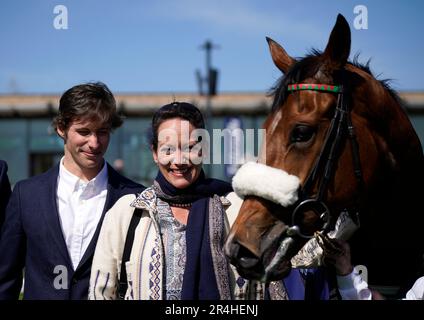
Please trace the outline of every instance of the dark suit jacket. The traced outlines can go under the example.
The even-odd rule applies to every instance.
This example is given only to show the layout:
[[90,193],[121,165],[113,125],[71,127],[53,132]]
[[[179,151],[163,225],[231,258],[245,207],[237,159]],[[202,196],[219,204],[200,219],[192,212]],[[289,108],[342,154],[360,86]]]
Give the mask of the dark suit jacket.
[[108,165],[108,191],[104,209],[101,218],[94,235],[76,270],[73,269],[61,228],[57,207],[56,195],[59,164],[41,175],[17,183],[14,189],[6,211],[6,218],[0,238],[0,299],[17,299],[22,283],[22,269],[25,268],[24,299],[87,299],[91,266],[96,244],[105,213],[119,198],[126,194],[142,192],[144,187],[118,174],[112,167]]
[[10,198],[11,190],[10,183],[7,174],[7,163],[2,160],[0,160],[0,231],[4,220],[6,207],[9,199]]

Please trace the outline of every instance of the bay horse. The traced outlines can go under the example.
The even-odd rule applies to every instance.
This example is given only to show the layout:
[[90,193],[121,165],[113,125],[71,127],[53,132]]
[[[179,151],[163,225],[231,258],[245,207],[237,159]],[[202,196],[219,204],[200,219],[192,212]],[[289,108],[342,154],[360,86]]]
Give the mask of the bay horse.
[[401,286],[408,286],[416,275],[415,271],[422,259],[424,243],[424,211],[419,205],[423,196],[424,160],[422,147],[398,96],[385,80],[377,80],[369,69],[369,62],[362,66],[356,59],[349,61],[351,42],[350,28],[344,17],[339,13],[324,52],[315,51],[301,59],[292,58],[277,42],[267,38],[273,62],[283,74],[271,92],[273,99],[272,109],[263,126],[266,131],[263,148],[257,162],[244,164],[232,179],[235,190],[244,200],[225,244],[225,254],[243,277],[267,282],[284,278],[291,270],[290,260],[317,231],[327,232],[333,228],[339,214],[343,210],[352,215],[359,213],[361,226],[350,241],[353,255],[353,262],[367,266],[370,284]]

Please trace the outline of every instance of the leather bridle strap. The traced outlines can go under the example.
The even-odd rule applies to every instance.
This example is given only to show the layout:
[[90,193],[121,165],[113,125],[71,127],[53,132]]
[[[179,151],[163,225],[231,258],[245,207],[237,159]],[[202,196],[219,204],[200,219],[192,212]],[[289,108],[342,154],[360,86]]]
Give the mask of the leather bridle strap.
[[[303,84],[290,84],[287,90],[290,92],[304,90],[325,91],[323,92],[337,93],[337,103],[334,115],[326,135],[323,146],[318,157],[315,162],[313,167],[300,191],[300,202],[294,211],[292,219],[293,220],[294,232],[304,237],[310,237],[302,233],[296,223],[296,214],[301,213],[306,206],[316,206],[316,212],[322,216],[324,226],[324,230],[330,227],[330,213],[324,202],[329,183],[334,174],[337,160],[340,155],[342,140],[347,137],[351,143],[354,173],[357,180],[359,189],[363,186],[363,179],[359,154],[359,148],[351,118],[351,113],[347,102],[346,91],[343,85]],[[318,181],[320,172],[322,176],[318,183],[318,190],[315,196],[312,198],[312,188]],[[357,198],[360,192],[357,189]]]
[[[331,86],[337,88],[337,91],[328,91],[338,93],[336,109],[325,138],[323,146],[317,159],[301,190],[301,199],[307,199],[311,197],[312,189],[318,178],[318,174],[323,170],[323,175],[319,183],[318,192],[315,198],[318,202],[324,200],[326,191],[329,183],[334,171],[335,163],[338,158],[338,154],[347,123],[347,118],[350,116],[347,104],[345,103],[343,86]],[[321,87],[324,85],[315,85]]]

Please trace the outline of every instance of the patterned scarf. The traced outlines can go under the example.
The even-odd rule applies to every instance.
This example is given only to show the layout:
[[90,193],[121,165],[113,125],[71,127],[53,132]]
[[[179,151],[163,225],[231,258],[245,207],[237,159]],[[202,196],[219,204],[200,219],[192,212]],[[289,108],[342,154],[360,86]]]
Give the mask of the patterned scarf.
[[231,184],[215,179],[206,179],[203,171],[195,182],[187,188],[179,189],[170,184],[159,171],[153,186],[158,198],[169,203],[180,204],[192,204],[189,214],[186,231],[186,251],[187,255],[181,295],[181,300],[204,300],[231,299],[228,263],[222,250],[224,241],[224,212],[218,196],[222,196],[232,191]]

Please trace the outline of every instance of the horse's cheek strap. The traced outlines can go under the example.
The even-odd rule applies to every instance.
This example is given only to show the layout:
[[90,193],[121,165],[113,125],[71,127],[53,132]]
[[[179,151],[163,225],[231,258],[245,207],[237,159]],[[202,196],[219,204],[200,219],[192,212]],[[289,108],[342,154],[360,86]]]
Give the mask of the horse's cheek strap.
[[242,198],[249,195],[257,196],[271,201],[285,207],[292,205],[298,200],[298,190],[300,185],[299,178],[296,176],[289,174],[283,170],[267,166],[263,164],[252,162],[248,162],[241,167],[233,178],[232,183],[233,188],[237,195]]

